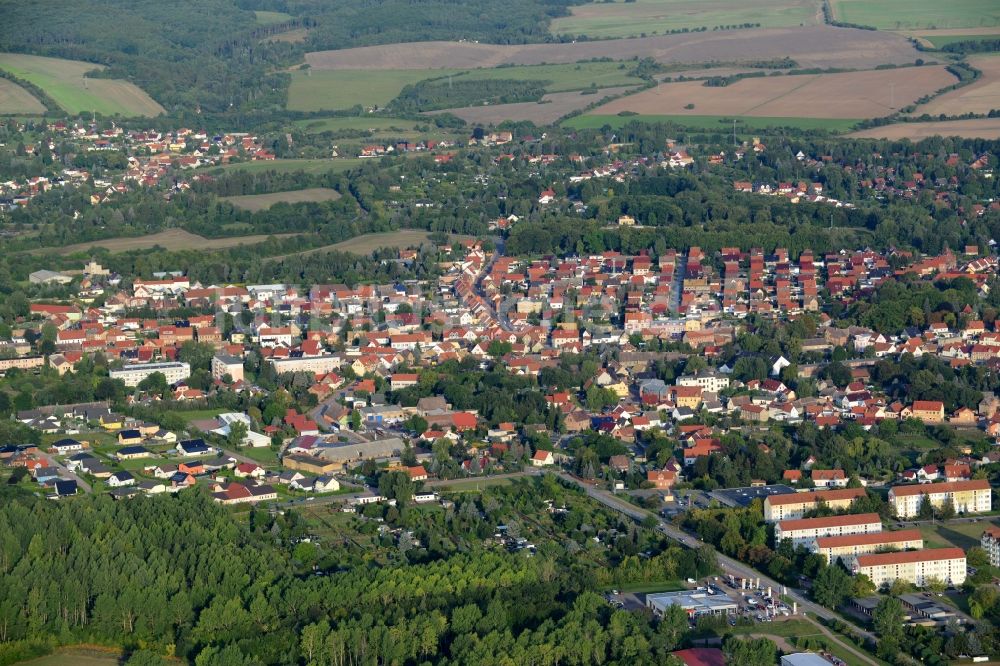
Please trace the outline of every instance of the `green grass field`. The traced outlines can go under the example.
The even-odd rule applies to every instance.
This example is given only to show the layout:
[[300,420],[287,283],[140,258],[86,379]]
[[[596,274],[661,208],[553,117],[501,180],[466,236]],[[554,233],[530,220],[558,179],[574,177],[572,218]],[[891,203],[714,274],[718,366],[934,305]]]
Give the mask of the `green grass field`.
[[983,531],[992,526],[997,526],[997,522],[988,520],[984,518],[976,522],[964,522],[938,523],[927,525],[921,525],[919,529],[924,539],[925,548],[931,548],[955,546],[966,550],[971,547],[980,545],[980,541]]
[[1000,34],[966,35],[942,35],[926,34],[924,35],[919,35],[920,38],[929,42],[936,48],[940,49],[950,44],[959,42],[995,40],[1000,39]]
[[349,130],[367,131],[372,130],[377,132],[389,130],[412,131],[415,125],[414,121],[385,117],[366,116],[316,118],[305,120],[294,121],[294,126],[308,133],[335,132]]
[[570,64],[520,66],[465,70],[298,70],[293,72],[287,107],[291,110],[310,111],[345,109],[355,106],[384,106],[398,95],[403,87],[426,79],[454,75],[454,80],[538,80],[551,82],[546,86],[546,92],[562,92],[585,89],[594,86],[601,88],[642,84],[641,80],[630,75],[631,64],[616,62],[591,62]]
[[869,0],[830,0],[835,18],[840,21],[870,26],[885,30],[940,29],[951,28],[980,28],[1000,25],[1000,4],[993,0],[952,0],[945,2],[934,0],[882,0],[876,3]]
[[758,23],[763,27],[792,27],[802,25],[815,25],[820,22],[819,4],[818,0],[759,0],[751,4],[740,0],[638,0],[626,3],[622,0],[611,2],[598,2],[571,7],[571,15],[554,19],[549,27],[552,34],[585,35],[594,38],[616,38],[667,33],[674,30],[706,28],[710,31],[717,26],[733,26]]
[[18,663],[17,666],[117,666],[121,660],[115,655],[102,655],[95,652],[69,651],[60,652],[35,659]]
[[282,202],[292,204],[310,202],[321,202],[339,199],[341,195],[335,190],[328,188],[309,188],[307,189],[263,194],[223,197],[221,198],[239,208],[255,212],[267,209],[277,203]]
[[[620,128],[632,121],[640,121],[650,123],[659,123],[671,122],[688,128],[700,130],[717,130],[723,133],[731,134],[733,130],[733,117],[707,116],[633,115],[628,116],[608,115],[583,115],[568,119],[562,125],[577,129],[598,129],[606,124],[614,128]],[[849,131],[860,120],[850,119],[796,118],[743,116],[734,118],[738,121],[736,127],[738,133],[751,131],[755,132],[784,127],[806,130],[827,130],[833,132]]]
[[634,64],[619,62],[587,62],[583,63],[502,67],[472,70],[454,79],[475,80],[541,80],[552,81],[546,88],[549,93],[581,90],[594,86],[601,88],[643,84],[642,80],[629,74]]
[[364,160],[357,158],[344,158],[340,159],[289,159],[269,161],[256,161],[230,164],[220,168],[224,171],[245,171],[251,173],[257,173],[271,171],[286,173],[301,171],[311,174],[331,172],[338,173],[354,168],[361,164]]
[[294,19],[294,16],[281,12],[256,10],[254,12],[257,23],[261,25],[271,25],[285,22]]
[[291,110],[304,111],[314,111],[344,109],[357,105],[366,106],[383,106],[396,97],[404,86],[432,77],[446,75],[448,70],[298,70],[292,73],[287,107]]
[[153,116],[164,113],[164,109],[147,94],[135,85],[123,80],[86,78],[85,73],[104,67],[93,63],[19,54],[0,54],[0,68],[40,88],[65,110],[71,113],[99,113],[107,115],[140,116]]

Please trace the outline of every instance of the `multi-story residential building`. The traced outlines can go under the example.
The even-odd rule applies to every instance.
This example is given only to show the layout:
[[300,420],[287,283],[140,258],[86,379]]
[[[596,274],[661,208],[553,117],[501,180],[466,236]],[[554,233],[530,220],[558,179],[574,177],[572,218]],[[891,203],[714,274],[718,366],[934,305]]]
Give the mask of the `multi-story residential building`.
[[167,383],[172,385],[189,378],[191,374],[190,365],[184,362],[156,362],[152,363],[126,365],[119,369],[111,369],[109,373],[110,379],[122,379],[127,387],[135,387],[143,380],[155,373],[161,373],[165,376]]
[[341,361],[339,357],[331,355],[309,356],[302,355],[283,358],[273,358],[268,360],[274,368],[277,374],[292,372],[309,372],[317,374],[324,374],[332,372],[341,366]]
[[895,508],[896,515],[901,518],[910,518],[916,516],[919,512],[921,504],[926,496],[934,508],[939,508],[950,498],[957,513],[979,513],[991,511],[991,488],[987,479],[930,484],[897,486],[890,488],[888,496],[889,503]]
[[220,379],[228,374],[234,383],[244,379],[244,370],[243,359],[233,356],[221,354],[216,354],[212,360],[211,369],[213,378]]
[[679,377],[676,381],[677,386],[700,386],[704,392],[717,393],[729,387],[730,382],[729,377],[715,370],[710,369],[700,370],[697,374]]
[[935,424],[944,422],[944,404],[940,401],[914,401],[912,408],[912,416],[926,423]]
[[863,574],[869,577],[876,587],[890,585],[896,580],[903,580],[918,586],[924,586],[933,580],[938,580],[950,585],[959,586],[965,581],[967,570],[965,552],[959,548],[939,548],[914,551],[867,554],[856,556],[850,569],[856,574]]
[[924,548],[922,537],[918,529],[905,530],[836,536],[825,536],[816,538],[812,545],[812,550],[826,557],[829,562],[834,562],[838,558],[844,558],[890,550],[911,550]]
[[810,544],[818,537],[866,534],[881,532],[882,526],[880,517],[876,513],[852,514],[803,519],[782,520],[775,525],[775,542],[779,543],[785,539],[790,539],[793,546]]
[[991,566],[997,567],[1000,566],[1000,527],[989,527],[984,532],[981,538],[981,545],[984,551],[988,554]]
[[846,488],[840,489],[767,496],[764,501],[764,519],[768,522],[774,522],[801,518],[806,512],[814,509],[822,503],[835,510],[848,509],[854,500],[865,495],[865,490],[861,488]]

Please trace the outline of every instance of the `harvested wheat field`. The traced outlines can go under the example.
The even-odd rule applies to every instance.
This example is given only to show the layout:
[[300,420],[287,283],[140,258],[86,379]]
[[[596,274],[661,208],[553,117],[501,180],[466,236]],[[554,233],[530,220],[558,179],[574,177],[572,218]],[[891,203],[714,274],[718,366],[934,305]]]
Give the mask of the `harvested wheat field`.
[[42,103],[23,87],[5,78],[0,78],[0,114],[40,114],[45,113],[46,109]]
[[[57,248],[59,254],[70,254],[95,248],[103,248],[113,252],[124,252],[134,250],[150,249],[157,246],[169,251],[194,249],[211,250],[261,243],[272,237],[278,238],[298,235],[294,233],[267,235],[256,235],[210,239],[181,229],[172,229],[149,235],[136,237],[124,237],[84,242]],[[43,248],[33,252],[45,252],[54,248]]]
[[944,115],[955,116],[967,113],[985,114],[994,109],[1000,109],[1000,56],[991,56],[968,57],[969,64],[983,72],[981,78],[969,85],[947,93],[917,108],[913,115],[929,114],[933,116]]
[[267,209],[277,203],[286,203],[291,204],[307,202],[321,202],[339,199],[341,195],[335,190],[328,188],[307,188],[309,189],[252,195],[246,195],[225,197],[221,198],[239,208],[253,212]]
[[[956,78],[940,66],[816,75],[774,76],[744,79],[725,87],[708,87],[699,82],[670,83],[613,101],[594,110],[595,115],[609,115],[625,112],[667,115],[795,117],[806,118],[867,118],[884,116],[891,111],[890,97],[894,97],[895,107],[903,106],[933,91],[954,83]],[[894,84],[894,91],[890,94],[890,84]]]
[[903,36],[890,33],[823,26],[811,27],[724,31],[573,43],[502,45],[442,41],[393,44],[307,53],[306,62],[314,69],[418,69],[494,67],[505,64],[571,63],[594,58],[628,59],[634,57],[649,57],[664,63],[742,62],[791,56],[802,68],[821,67],[864,68],[889,63],[911,63],[922,56]]
[[989,118],[935,122],[913,123],[899,123],[858,131],[846,136],[853,138],[881,138],[893,140],[908,139],[915,141],[935,136],[956,136],[964,138],[1000,139],[1000,118]]
[[456,108],[426,113],[430,115],[441,113],[450,113],[464,120],[468,123],[485,125],[498,124],[506,120],[517,121],[530,121],[540,125],[551,124],[572,111],[584,108],[591,104],[632,89],[627,87],[601,89],[598,94],[583,94],[579,91],[547,94],[543,96],[542,103],[530,102]]

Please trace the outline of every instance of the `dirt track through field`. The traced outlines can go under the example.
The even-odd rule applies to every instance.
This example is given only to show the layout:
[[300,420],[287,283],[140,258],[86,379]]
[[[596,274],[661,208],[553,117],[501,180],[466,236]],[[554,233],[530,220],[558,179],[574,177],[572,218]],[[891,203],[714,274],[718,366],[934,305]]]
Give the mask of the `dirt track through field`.
[[394,44],[308,53],[305,60],[314,69],[421,69],[495,67],[504,64],[572,63],[587,59],[604,57],[620,60],[649,57],[664,63],[742,62],[791,56],[802,67],[864,68],[887,63],[911,63],[922,55],[903,36],[890,33],[823,26],[811,27],[724,31],[570,43],[509,45],[479,44],[468,42],[427,42]]

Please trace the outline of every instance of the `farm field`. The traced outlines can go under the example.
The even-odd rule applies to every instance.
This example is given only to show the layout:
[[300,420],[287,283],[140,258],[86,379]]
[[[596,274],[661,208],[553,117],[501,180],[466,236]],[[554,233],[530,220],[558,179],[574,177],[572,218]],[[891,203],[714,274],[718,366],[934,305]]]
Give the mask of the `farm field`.
[[893,140],[908,139],[915,141],[934,136],[957,136],[967,138],[1000,139],[1000,118],[989,118],[935,122],[913,123],[897,123],[850,133],[850,138],[883,138]]
[[310,188],[308,189],[263,194],[222,197],[222,199],[231,203],[236,207],[255,212],[269,208],[275,204],[280,202],[292,204],[307,202],[321,202],[339,199],[341,195],[333,189],[327,188]]
[[363,106],[384,106],[399,94],[404,86],[424,80],[454,74],[453,80],[494,80],[503,79],[548,81],[547,92],[559,92],[579,90],[594,86],[600,88],[627,85],[640,85],[643,81],[628,74],[634,65],[630,63],[608,62],[590,63],[522,66],[461,70],[430,69],[424,70],[404,69],[382,70],[376,73],[366,70],[300,70],[293,72],[288,107],[294,110],[310,111],[349,108],[359,104]]
[[296,111],[315,111],[345,109],[358,105],[365,106],[384,106],[398,95],[402,88],[425,79],[454,73],[454,70],[437,70],[433,72],[411,69],[393,69],[381,70],[376,73],[362,70],[322,70],[318,69],[292,71],[287,107]]
[[261,25],[271,25],[285,22],[293,19],[294,17],[286,13],[273,11],[266,11],[256,10],[254,12],[257,23]]
[[872,26],[881,30],[918,30],[956,28],[978,28],[1000,25],[1000,5],[993,0],[950,0],[944,3],[937,0],[883,0],[877,3],[866,0],[829,0],[836,20],[862,25]]
[[970,65],[982,71],[980,79],[968,85],[940,96],[923,105],[919,106],[912,115],[919,116],[925,113],[934,116],[941,114],[955,116],[966,113],[987,114],[992,110],[1000,108],[1000,56],[987,55],[985,56],[971,56],[966,60]]
[[239,170],[254,173],[273,171],[283,173],[301,171],[311,174],[330,172],[343,172],[358,166],[364,161],[358,158],[339,158],[335,159],[292,159],[240,162],[219,167],[225,171],[235,171]]
[[706,28],[710,31],[717,26],[756,24],[769,28],[819,24],[823,21],[819,2],[812,0],[761,0],[752,4],[737,0],[638,0],[626,3],[622,0],[611,2],[595,2],[570,7],[571,16],[554,18],[550,27],[552,34],[585,35],[592,38],[617,38],[667,32],[671,30]]
[[[879,117],[920,97],[955,82],[955,77],[939,65],[917,68],[895,69],[814,75],[774,76],[741,80],[724,87],[708,87],[699,82],[668,83],[609,103],[594,110],[595,115],[611,115],[626,111],[643,114],[790,117],[804,118],[817,117],[848,119]],[[895,87],[890,100],[890,85]]]
[[[58,253],[65,255],[97,248],[104,248],[113,253],[134,250],[150,249],[159,246],[169,251],[195,249],[221,249],[243,245],[249,245],[266,241],[272,235],[256,235],[211,239],[179,229],[171,229],[159,233],[136,237],[125,237],[83,242],[58,248]],[[274,237],[283,237],[292,236],[297,234],[275,234]],[[39,252],[49,251],[53,248],[42,248]]]
[[661,122],[672,122],[692,129],[713,130],[728,134],[733,131],[733,119],[737,121],[737,133],[765,131],[776,128],[789,127],[806,130],[823,129],[834,132],[847,131],[856,124],[857,119],[732,116],[692,116],[670,115],[594,115],[588,114],[569,119],[562,124],[579,129],[597,129],[606,125],[616,129],[621,128],[630,121]]
[[43,114],[46,110],[45,106],[29,92],[21,86],[5,78],[0,78],[0,114]]
[[809,27],[705,32],[640,38],[552,44],[497,45],[439,41],[382,45],[306,53],[306,62],[315,70],[341,69],[356,70],[496,67],[505,64],[574,63],[595,58],[618,60],[648,57],[662,63],[688,63],[693,65],[714,62],[734,63],[790,56],[802,67],[865,68],[887,63],[904,64],[926,56],[917,51],[903,35],[865,30],[838,28],[823,25]]
[[147,94],[135,85],[123,80],[86,78],[83,74],[104,67],[92,63],[28,55],[0,53],[0,68],[39,87],[65,110],[71,113],[87,113],[94,112],[107,115],[140,116],[156,116],[166,111]]
[[540,125],[552,123],[574,110],[580,109],[607,97],[620,94],[628,90],[628,87],[602,89],[596,94],[583,94],[579,91],[555,93],[544,95],[541,102],[527,102],[485,106],[463,107],[427,113],[450,113],[472,124],[498,124],[506,120],[517,121],[528,120]]
[[[266,260],[280,260],[293,256],[299,256],[334,251],[368,255],[377,249],[386,247],[401,248],[414,247],[428,241],[431,232],[411,229],[404,229],[391,232],[385,232],[365,234],[334,244],[311,249],[292,254],[270,257]],[[449,234],[449,239],[453,242],[474,238],[471,236],[456,234]]]

